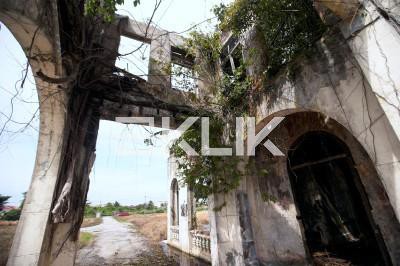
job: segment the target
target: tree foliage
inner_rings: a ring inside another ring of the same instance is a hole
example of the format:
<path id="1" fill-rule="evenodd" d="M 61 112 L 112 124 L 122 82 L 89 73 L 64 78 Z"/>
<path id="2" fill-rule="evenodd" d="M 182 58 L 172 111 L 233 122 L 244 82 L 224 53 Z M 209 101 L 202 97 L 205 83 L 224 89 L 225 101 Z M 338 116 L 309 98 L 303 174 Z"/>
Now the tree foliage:
<path id="1" fill-rule="evenodd" d="M 5 196 L 1 194 L 0 195 L 0 211 L 3 210 L 4 206 L 7 202 L 9 198 L 12 198 L 9 196 Z"/>
<path id="2" fill-rule="evenodd" d="M 94 206 L 89 202 L 85 205 L 84 216 L 87 217 L 95 217 L 97 212 L 101 213 L 104 216 L 110 216 L 117 212 L 126 212 L 140 214 L 157 213 L 161 213 L 166 212 L 166 206 L 156 207 L 152 201 L 147 202 L 149 203 L 144 203 L 132 206 L 128 206 L 120 204 L 117 200 L 113 203 L 110 202 L 103 206 Z"/>
<path id="3" fill-rule="evenodd" d="M 121 5 L 124 4 L 124 0 L 87 0 L 85 6 L 85 11 L 86 15 L 95 16 L 99 16 L 103 18 L 106 22 L 110 22 L 114 19 L 115 15 L 115 13 L 117 10 L 117 5 Z M 133 0 L 133 3 L 135 7 L 140 4 L 140 0 Z"/>
<path id="4" fill-rule="evenodd" d="M 222 55 L 221 38 L 220 32 L 208 33 L 192 32 L 186 44 L 186 48 L 190 56 L 198 58 L 193 68 L 200 76 L 205 77 L 210 81 L 208 85 L 213 92 L 214 96 L 211 101 L 210 105 L 215 106 L 213 114 L 206 114 L 199 112 L 197 116 L 207 116 L 210 120 L 210 137 L 209 141 L 210 147 L 223 147 L 227 145 L 227 141 L 232 141 L 234 134 L 231 129 L 226 127 L 233 120 L 235 116 L 242 116 L 248 111 L 249 91 L 251 84 L 251 79 L 245 75 L 246 69 L 246 63 L 241 59 L 241 66 L 235 69 L 231 74 L 225 73 L 220 70 L 220 60 Z M 238 163 L 241 161 L 239 157 L 231 156 L 208 156 L 204 155 L 196 156 L 188 156 L 183 149 L 180 148 L 178 144 L 184 139 L 197 153 L 201 154 L 201 130 L 200 121 L 198 121 L 178 139 L 172 145 L 170 151 L 177 160 L 178 170 L 178 175 L 180 175 L 180 182 L 188 186 L 194 192 L 196 200 L 205 201 L 212 193 L 226 193 L 238 186 L 243 173 L 238 167 Z"/>
<path id="5" fill-rule="evenodd" d="M 3 220 L 10 221 L 16 221 L 20 219 L 21 211 L 21 209 L 15 209 L 11 210 L 5 213 L 2 217 Z"/>
<path id="6" fill-rule="evenodd" d="M 275 74 L 285 65 L 292 61 L 297 54 L 312 47 L 316 40 L 320 38 L 325 28 L 314 8 L 312 0 L 237 0 L 228 6 L 221 5 L 214 8 L 214 12 L 220 20 L 220 29 L 230 31 L 237 35 L 243 34 L 250 28 L 254 26 L 262 35 L 267 49 L 267 60 L 266 73 L 270 76 Z"/>
<path id="7" fill-rule="evenodd" d="M 201 130 L 200 123 L 196 122 L 192 127 L 183 133 L 181 137 L 174 142 L 170 150 L 177 160 L 178 168 L 178 175 L 180 175 L 180 182 L 185 184 L 195 193 L 195 198 L 201 201 L 206 200 L 208 196 L 214 193 L 226 193 L 238 186 L 242 175 L 238 168 L 238 157 L 230 156 L 189 156 L 178 145 L 180 141 L 184 140 L 194 149 L 199 153 L 201 152 Z M 219 117 L 215 116 L 210 118 L 210 140 L 209 138 L 210 147 L 220 147 L 224 146 L 224 127 L 226 124 Z"/>

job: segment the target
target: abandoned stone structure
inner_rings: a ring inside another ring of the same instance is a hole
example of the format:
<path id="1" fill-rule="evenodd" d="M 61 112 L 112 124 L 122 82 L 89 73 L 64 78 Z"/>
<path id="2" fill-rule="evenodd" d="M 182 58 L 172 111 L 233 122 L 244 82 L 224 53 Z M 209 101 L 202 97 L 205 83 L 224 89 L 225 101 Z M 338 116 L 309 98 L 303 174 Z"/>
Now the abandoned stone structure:
<path id="1" fill-rule="evenodd" d="M 209 198 L 210 237 L 193 231 L 192 219 L 195 207 L 191 190 L 178 186 L 173 158 L 170 162 L 170 197 L 168 219 L 168 242 L 184 251 L 211 261 L 213 265 L 305 265 L 317 260 L 319 255 L 326 252 L 340 255 L 359 264 L 400 265 L 400 126 L 399 122 L 400 56 L 400 0 L 346 1 L 314 1 L 323 22 L 328 24 L 335 20 L 335 31 L 317 42 L 317 52 L 307 59 L 298 59 L 295 78 L 291 78 L 283 72 L 276 77 L 273 90 L 265 90 L 251 101 L 259 130 L 275 117 L 286 117 L 268 137 L 286 156 L 275 157 L 262 147 L 256 147 L 255 168 L 268 169 L 268 173 L 251 172 L 241 180 L 239 187 L 225 194 L 213 194 Z M 40 134 L 34 173 L 7 265 L 73 265 L 77 246 L 77 239 L 89 182 L 88 176 L 95 157 L 95 143 L 100 119 L 114 120 L 118 117 L 155 117 L 155 125 L 162 126 L 160 117 L 171 116 L 172 127 L 176 127 L 174 119 L 201 107 L 201 97 L 194 99 L 187 93 L 172 89 L 170 77 L 163 66 L 172 62 L 190 67 L 182 47 L 183 39 L 175 34 L 120 17 L 112 24 L 87 24 L 83 19 L 83 8 L 69 1 L 15 1 L 2 0 L 0 4 L 0 20 L 8 27 L 25 51 L 35 77 L 40 104 Z M 121 35 L 151 44 L 149 76 L 147 81 L 114 67 Z M 228 58 L 239 44 L 244 52 L 259 45 L 250 30 L 237 41 L 228 35 L 222 41 L 224 48 L 229 47 Z M 247 76 L 257 72 L 257 62 L 247 68 Z M 199 85 L 199 93 L 208 89 L 204 83 Z M 82 29 L 94 41 L 89 43 Z M 75 43 L 82 43 L 83 49 L 76 49 Z M 223 203 L 224 207 L 218 211 L 212 210 Z"/>
<path id="2" fill-rule="evenodd" d="M 275 117 L 285 117 L 284 121 L 268 136 L 286 155 L 282 157 L 274 157 L 264 148 L 257 148 L 255 160 L 256 169 L 268 169 L 267 175 L 256 172 L 245 177 L 237 189 L 226 194 L 216 194 L 209 197 L 211 230 L 211 257 L 213 265 L 272 265 L 291 264 L 300 265 L 323 259 L 323 253 L 338 254 L 360 265 L 397 265 L 399 261 L 399 218 L 398 153 L 399 145 L 398 124 L 399 106 L 397 93 L 400 77 L 397 72 L 399 55 L 397 51 L 400 44 L 399 32 L 399 1 L 366 1 L 360 6 L 356 0 L 344 3 L 326 3 L 317 6 L 323 20 L 328 24 L 333 14 L 342 19 L 336 32 L 330 36 L 324 36 L 318 43 L 318 52 L 309 59 L 300 59 L 294 80 L 283 72 L 274 81 L 274 89 L 265 91 L 251 103 L 256 109 L 257 126 L 259 130 Z M 252 32 L 251 30 L 239 40 L 227 35 L 223 41 L 224 47 L 233 58 L 236 49 L 241 46 L 244 58 L 252 47 L 258 47 Z M 175 230 L 173 238 L 187 238 L 187 233 Z M 247 75 L 255 74 L 257 67 L 256 63 L 247 69 Z M 212 207 L 225 206 L 219 211 L 212 211 Z M 170 229 L 174 230 L 173 224 L 169 223 Z M 170 203 L 173 210 L 173 196 Z"/>

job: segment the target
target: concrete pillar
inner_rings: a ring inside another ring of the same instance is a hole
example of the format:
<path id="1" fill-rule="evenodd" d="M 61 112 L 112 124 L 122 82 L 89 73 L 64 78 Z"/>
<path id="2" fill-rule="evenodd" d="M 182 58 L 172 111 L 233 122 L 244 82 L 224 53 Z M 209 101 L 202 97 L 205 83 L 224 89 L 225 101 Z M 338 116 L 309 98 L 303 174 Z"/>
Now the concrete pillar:
<path id="1" fill-rule="evenodd" d="M 67 84 L 53 81 L 66 76 L 63 69 L 57 31 L 49 37 L 49 28 L 39 27 L 41 17 L 40 12 L 36 12 L 39 7 L 36 2 L 5 1 L 0 3 L 0 19 L 10 30 L 25 51 L 35 77 L 40 109 L 40 129 L 35 164 L 32 179 L 10 251 L 7 265 L 74 265 L 79 227 L 82 221 L 83 211 L 88 185 L 88 175 L 94 159 L 94 146 L 96 140 L 99 120 L 96 108 L 100 103 L 93 102 L 91 96 L 84 93 L 75 93 L 72 106 L 68 96 L 73 88 Z M 69 176 L 73 177 L 71 181 L 74 185 L 65 201 L 70 211 L 60 210 L 61 214 L 69 213 L 67 218 L 57 221 L 52 212 L 61 195 Z M 54 14 L 53 18 L 58 18 L 57 8 L 52 5 L 48 9 Z M 58 22 L 54 22 L 55 31 Z"/>
<path id="2" fill-rule="evenodd" d="M 50 214 L 58 175 L 63 139 L 65 116 L 63 105 L 67 102 L 63 94 L 53 85 L 43 83 L 37 80 L 37 84 L 40 102 L 40 130 L 36 156 L 36 160 L 31 183 L 26 198 L 21 217 L 14 238 L 7 265 L 38 265 L 42 254 L 46 248 L 44 245 L 46 242 L 45 236 L 49 234 L 47 231 L 50 218 Z M 47 87 L 47 92 L 40 92 L 40 86 Z"/>
<path id="3" fill-rule="evenodd" d="M 210 237 L 211 241 L 211 255 L 212 265 L 222 265 L 235 266 L 244 265 L 242 241 L 240 228 L 241 228 L 239 219 L 238 206 L 235 189 L 226 194 L 216 194 L 209 196 L 208 202 L 209 206 Z"/>
<path id="4" fill-rule="evenodd" d="M 149 74 L 148 78 L 148 82 L 151 84 L 160 86 L 165 89 L 171 89 L 171 77 L 170 73 L 171 55 L 171 45 L 168 33 L 163 35 L 157 36 L 152 39 L 150 46 Z"/>
<path id="5" fill-rule="evenodd" d="M 65 109 L 68 99 L 64 90 L 60 89 L 59 85 L 46 82 L 35 75 L 36 84 L 40 108 L 40 130 L 35 163 L 32 179 L 10 251 L 7 265 L 39 265 L 43 255 L 49 247 L 48 239 L 52 232 L 49 228 L 51 208 L 56 188 L 60 165 L 60 161 L 64 139 Z M 29 61 L 34 75 L 39 72 L 49 77 L 57 78 L 62 76 L 59 53 L 53 42 L 35 21 L 35 14 L 36 3 L 6 2 L 0 4 L 0 19 L 10 30 L 30 59 Z M 24 162 L 20 162 L 22 168 Z M 7 5 L 5 9 L 2 4 Z"/>

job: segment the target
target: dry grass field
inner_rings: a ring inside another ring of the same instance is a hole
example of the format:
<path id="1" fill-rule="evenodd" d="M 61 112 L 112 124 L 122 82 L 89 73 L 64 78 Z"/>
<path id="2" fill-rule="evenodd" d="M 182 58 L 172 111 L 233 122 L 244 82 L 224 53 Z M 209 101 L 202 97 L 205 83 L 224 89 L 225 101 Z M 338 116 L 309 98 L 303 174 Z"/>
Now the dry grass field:
<path id="1" fill-rule="evenodd" d="M 158 242 L 167 238 L 167 213 L 155 213 L 153 214 L 134 214 L 127 216 L 118 217 L 118 220 L 128 222 L 134 224 L 138 231 L 143 235 L 153 242 Z"/>
<path id="2" fill-rule="evenodd" d="M 9 251 L 11 247 L 12 243 L 12 241 L 16 228 L 17 222 L 8 222 L 0 221 L 0 266 L 5 265 L 6 265 Z"/>
<path id="3" fill-rule="evenodd" d="M 135 225 L 139 232 L 150 240 L 154 242 L 158 242 L 167 239 L 167 213 L 157 213 L 153 214 L 133 214 L 128 216 L 122 217 L 118 217 L 119 220 L 129 222 Z M 207 211 L 201 211 L 196 214 L 199 225 L 208 224 L 208 216 Z"/>
<path id="4" fill-rule="evenodd" d="M 100 224 L 102 222 L 102 218 L 84 218 L 83 222 L 82 223 L 81 228 L 93 226 Z"/>
<path id="5" fill-rule="evenodd" d="M 206 211 L 198 211 L 196 214 L 197 221 L 198 225 L 205 225 L 209 224 L 208 213 L 208 211 L 204 210 Z"/>

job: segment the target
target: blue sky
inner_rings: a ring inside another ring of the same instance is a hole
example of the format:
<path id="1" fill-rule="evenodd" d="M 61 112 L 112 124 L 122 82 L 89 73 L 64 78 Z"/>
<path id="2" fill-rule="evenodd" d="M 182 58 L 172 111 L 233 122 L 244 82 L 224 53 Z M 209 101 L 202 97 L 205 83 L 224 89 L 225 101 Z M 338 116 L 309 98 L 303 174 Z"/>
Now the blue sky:
<path id="1" fill-rule="evenodd" d="M 107 121 L 101 121 L 97 143 L 97 154 L 96 161 L 90 176 L 91 180 L 88 197 L 89 201 L 95 204 L 118 201 L 124 204 L 135 204 L 150 200 L 156 202 L 168 200 L 167 165 L 169 136 L 157 140 L 154 146 L 146 146 L 143 141 L 149 134 L 147 130 L 154 131 L 158 129 L 145 129 L 140 126 L 129 126 Z M 0 132 L 12 112 L 12 121 L 6 124 L 0 138 L 0 194 L 12 196 L 8 203 L 18 205 L 22 198 L 22 193 L 28 189 L 30 182 L 34 164 L 38 133 L 38 113 L 28 127 L 17 122 L 27 123 L 34 115 L 38 108 L 37 99 L 32 73 L 29 72 L 23 90 L 20 86 L 26 63 L 26 58 L 21 48 L 12 35 L 4 25 L 0 23 Z M 162 28 L 172 31 L 181 32 L 196 24 L 214 16 L 210 10 L 215 4 L 230 1 L 208 0 L 164 0 L 155 16 L 153 21 Z M 139 21 L 147 21 L 153 10 L 155 0 L 145 0 L 138 8 L 133 8 L 133 1 L 125 0 L 125 5 L 119 8 L 119 13 L 133 17 Z M 124 60 L 120 60 L 117 64 L 123 67 L 129 67 L 130 71 L 140 75 L 146 72 L 146 66 L 148 62 L 148 48 L 144 47 L 141 53 Z M 122 40 L 120 51 L 128 51 L 138 43 L 127 40 Z M 215 20 L 210 23 L 205 23 L 200 26 L 201 31 L 209 31 L 213 29 Z M 11 99 L 17 90 L 18 97 Z"/>

